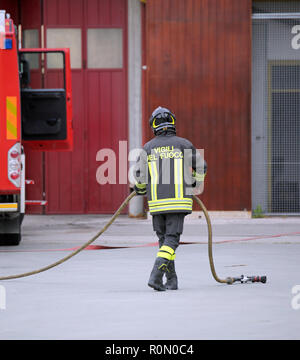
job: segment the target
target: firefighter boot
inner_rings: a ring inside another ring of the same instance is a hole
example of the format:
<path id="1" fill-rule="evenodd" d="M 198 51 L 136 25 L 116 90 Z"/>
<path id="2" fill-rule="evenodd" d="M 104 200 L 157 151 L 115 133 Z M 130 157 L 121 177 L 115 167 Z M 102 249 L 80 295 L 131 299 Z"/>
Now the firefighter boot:
<path id="1" fill-rule="evenodd" d="M 148 282 L 148 286 L 158 291 L 165 291 L 166 289 L 164 285 L 163 284 L 163 276 L 164 274 L 167 270 L 168 262 L 170 262 L 166 259 L 161 257 L 157 257 L 155 262 Z"/>
<path id="2" fill-rule="evenodd" d="M 165 285 L 166 289 L 171 290 L 177 290 L 178 288 L 178 282 L 177 275 L 175 271 L 175 262 L 174 260 L 170 260 L 166 274 L 167 281 Z"/>
<path id="3" fill-rule="evenodd" d="M 164 285 L 163 284 L 163 276 L 168 270 L 168 265 L 171 259 L 174 254 L 174 250 L 171 247 L 167 246 L 162 246 L 159 250 L 153 269 L 150 275 L 150 279 L 149 280 L 148 285 L 158 291 L 165 291 L 166 289 Z"/>

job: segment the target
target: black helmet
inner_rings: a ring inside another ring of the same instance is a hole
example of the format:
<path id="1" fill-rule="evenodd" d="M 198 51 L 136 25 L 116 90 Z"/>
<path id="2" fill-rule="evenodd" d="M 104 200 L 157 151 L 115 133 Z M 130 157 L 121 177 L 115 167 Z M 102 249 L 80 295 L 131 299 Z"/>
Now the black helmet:
<path id="1" fill-rule="evenodd" d="M 171 111 L 166 108 L 161 107 L 157 107 L 153 112 L 149 120 L 150 125 L 155 135 L 162 130 L 171 130 L 176 131 L 176 127 L 175 124 L 176 120 L 175 116 Z"/>

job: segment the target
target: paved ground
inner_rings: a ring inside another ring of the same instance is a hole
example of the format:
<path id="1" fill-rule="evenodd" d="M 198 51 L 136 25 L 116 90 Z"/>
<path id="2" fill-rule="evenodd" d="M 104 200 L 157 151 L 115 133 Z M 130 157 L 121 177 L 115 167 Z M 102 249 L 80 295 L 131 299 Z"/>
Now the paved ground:
<path id="1" fill-rule="evenodd" d="M 153 340 L 166 339 L 300 339 L 300 298 L 291 291 L 300 291 L 300 218 L 240 219 L 213 219 L 214 253 L 216 269 L 220 277 L 247 275 L 268 275 L 268 284 L 235 284 L 231 286 L 216 283 L 210 272 L 207 253 L 207 234 L 204 219 L 186 221 L 182 242 L 191 243 L 180 246 L 177 252 L 177 268 L 180 289 L 176 291 L 156 292 L 146 285 L 157 249 L 153 244 L 156 240 L 149 220 L 135 220 L 123 216 L 101 237 L 93 244 L 128 248 L 119 249 L 85 250 L 61 266 L 31 277 L 0 282 L 0 339 L 149 339 Z M 96 233 L 110 216 L 27 216 L 24 222 L 22 243 L 17 247 L 0 247 L 0 276 L 14 274 L 35 269 L 49 264 L 70 253 L 70 249 L 80 245 Z"/>

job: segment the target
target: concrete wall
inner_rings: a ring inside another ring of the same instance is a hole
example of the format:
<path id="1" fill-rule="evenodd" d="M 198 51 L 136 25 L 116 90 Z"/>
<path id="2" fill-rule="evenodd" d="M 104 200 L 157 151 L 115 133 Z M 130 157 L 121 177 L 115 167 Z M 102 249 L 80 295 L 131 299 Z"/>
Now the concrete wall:
<path id="1" fill-rule="evenodd" d="M 143 6 L 139 0 L 128 0 L 128 55 L 129 59 L 128 63 L 129 105 L 129 150 L 138 149 L 142 147 L 142 93 L 141 89 L 142 75 L 142 40 L 141 32 L 142 34 L 141 13 L 141 6 Z M 135 217 L 139 217 L 143 215 L 143 197 L 136 197 L 131 200 L 129 207 L 129 216 Z M 132 166 L 134 162 L 133 160 L 129 165 Z"/>

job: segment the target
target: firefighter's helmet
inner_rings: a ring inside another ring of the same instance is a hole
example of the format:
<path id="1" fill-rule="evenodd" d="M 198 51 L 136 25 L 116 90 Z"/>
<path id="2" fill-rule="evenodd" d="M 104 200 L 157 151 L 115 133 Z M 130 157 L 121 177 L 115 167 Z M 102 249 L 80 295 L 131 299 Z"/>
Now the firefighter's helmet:
<path id="1" fill-rule="evenodd" d="M 156 134 L 162 130 L 171 130 L 176 131 L 176 120 L 175 116 L 169 109 L 161 107 L 157 107 L 153 112 L 149 120 L 150 125 L 154 133 L 155 134 Z"/>

